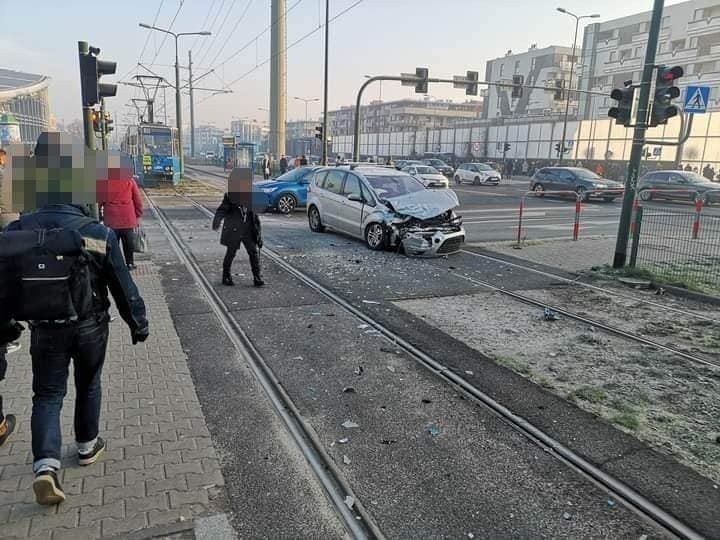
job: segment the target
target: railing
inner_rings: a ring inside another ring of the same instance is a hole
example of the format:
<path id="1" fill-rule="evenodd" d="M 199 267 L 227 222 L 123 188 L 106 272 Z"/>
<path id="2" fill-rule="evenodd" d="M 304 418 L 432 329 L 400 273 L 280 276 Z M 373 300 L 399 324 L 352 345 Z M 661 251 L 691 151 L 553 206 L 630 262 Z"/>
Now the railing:
<path id="1" fill-rule="evenodd" d="M 537 197 L 541 197 L 548 195 L 570 196 L 576 198 L 572 238 L 574 241 L 578 239 L 580 227 L 580 216 L 584 194 L 583 196 L 575 191 L 567 190 L 560 191 L 529 191 L 524 194 L 520 201 L 518 216 L 517 239 L 516 247 L 519 248 L 522 241 L 522 228 L 524 212 L 526 202 L 526 198 L 530 195 Z"/>
<path id="2" fill-rule="evenodd" d="M 650 271 L 656 276 L 671 283 L 676 283 L 717 294 L 720 290 L 720 215 L 711 215 L 706 212 L 706 206 L 703 199 L 697 199 L 693 211 L 670 210 L 666 208 L 646 207 L 636 201 L 633 223 L 631 229 L 633 239 L 630 260 L 630 266 Z M 713 200 L 720 201 L 720 189 L 705 192 Z"/>

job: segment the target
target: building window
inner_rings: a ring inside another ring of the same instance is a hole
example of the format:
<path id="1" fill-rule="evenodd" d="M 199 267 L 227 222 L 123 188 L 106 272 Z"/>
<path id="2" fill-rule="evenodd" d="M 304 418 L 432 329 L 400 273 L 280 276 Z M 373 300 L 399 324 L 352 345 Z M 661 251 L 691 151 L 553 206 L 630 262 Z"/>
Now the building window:
<path id="1" fill-rule="evenodd" d="M 647 22 L 643 22 L 638 25 L 638 31 L 639 33 L 643 33 L 647 32 L 647 27 L 648 23 Z"/>
<path id="2" fill-rule="evenodd" d="M 501 78 L 504 74 L 504 64 L 502 64 L 500 66 L 499 75 Z"/>
<path id="3" fill-rule="evenodd" d="M 619 59 L 622 60 L 629 59 L 631 55 L 631 49 L 623 49 L 625 50 L 621 50 L 619 54 Z"/>
<path id="4" fill-rule="evenodd" d="M 612 51 L 610 52 L 609 61 L 611 62 L 615 62 L 616 60 L 617 55 L 617 51 Z"/>
<path id="5" fill-rule="evenodd" d="M 690 46 L 689 48 L 693 49 L 697 48 L 698 44 L 698 38 L 693 36 L 690 40 Z M 685 40 L 678 40 L 682 42 L 682 44 L 679 48 L 684 48 L 685 42 Z"/>
<path id="6" fill-rule="evenodd" d="M 516 61 L 515 63 L 514 72 L 516 74 L 518 74 L 520 66 L 520 61 Z"/>
<path id="7" fill-rule="evenodd" d="M 696 9 L 694 13 L 693 21 L 694 20 L 695 21 L 702 20 L 704 17 L 704 9 Z"/>
<path id="8" fill-rule="evenodd" d="M 535 70 L 536 64 L 536 62 L 537 58 L 533 57 L 531 60 L 531 71 Z"/>
<path id="9" fill-rule="evenodd" d="M 661 27 L 664 28 L 669 28 L 670 26 L 670 17 L 668 16 L 664 16 L 662 19 L 661 23 Z"/>
<path id="10" fill-rule="evenodd" d="M 684 49 L 686 44 L 686 40 L 683 38 L 684 39 L 673 40 L 671 43 L 671 50 L 674 51 Z M 695 48 L 697 45 L 697 38 L 693 38 L 691 40 L 691 48 Z M 695 40 L 695 44 L 693 47 L 693 42 L 692 44 L 693 39 Z"/>
<path id="11" fill-rule="evenodd" d="M 641 56 L 643 52 L 643 47 L 641 46 L 637 46 L 639 47 L 635 47 L 635 56 L 636 58 Z"/>

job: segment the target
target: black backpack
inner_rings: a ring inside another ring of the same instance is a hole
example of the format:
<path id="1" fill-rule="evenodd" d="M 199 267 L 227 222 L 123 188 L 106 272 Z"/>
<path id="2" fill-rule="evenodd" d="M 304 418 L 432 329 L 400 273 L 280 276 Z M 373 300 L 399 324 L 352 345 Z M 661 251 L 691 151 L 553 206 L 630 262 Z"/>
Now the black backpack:
<path id="1" fill-rule="evenodd" d="M 95 221 L 88 218 L 81 218 L 75 228 L 42 229 L 31 214 L 20 218 L 22 230 L 6 232 L 0 236 L 0 258 L 6 262 L 1 265 L 10 276 L 10 283 L 2 283 L 2 287 L 12 287 L 13 292 L 4 294 L 12 299 L 12 319 L 28 321 L 75 321 L 87 318 L 93 314 L 92 264 L 96 264 L 92 256 L 85 248 L 83 239 L 77 228 Z M 10 256 L 11 264 L 6 263 Z"/>

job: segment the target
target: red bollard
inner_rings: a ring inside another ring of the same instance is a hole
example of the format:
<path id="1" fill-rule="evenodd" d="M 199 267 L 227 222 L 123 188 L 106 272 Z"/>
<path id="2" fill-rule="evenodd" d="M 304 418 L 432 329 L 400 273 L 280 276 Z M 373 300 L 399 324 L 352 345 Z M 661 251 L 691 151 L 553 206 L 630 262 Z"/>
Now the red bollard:
<path id="1" fill-rule="evenodd" d="M 573 241 L 578 240 L 579 235 L 580 219 L 581 205 L 581 201 L 579 197 L 576 199 L 575 218 L 573 229 Z"/>
<path id="2" fill-rule="evenodd" d="M 519 218 L 517 236 L 517 246 L 519 246 L 521 242 L 521 238 L 522 222 L 524 206 L 524 196 L 521 200 L 519 210 Z"/>
<path id="3" fill-rule="evenodd" d="M 695 220 L 692 227 L 692 238 L 696 240 L 699 236 L 700 224 L 701 215 L 703 207 L 703 201 L 700 199 L 698 199 L 695 204 L 696 214 Z"/>

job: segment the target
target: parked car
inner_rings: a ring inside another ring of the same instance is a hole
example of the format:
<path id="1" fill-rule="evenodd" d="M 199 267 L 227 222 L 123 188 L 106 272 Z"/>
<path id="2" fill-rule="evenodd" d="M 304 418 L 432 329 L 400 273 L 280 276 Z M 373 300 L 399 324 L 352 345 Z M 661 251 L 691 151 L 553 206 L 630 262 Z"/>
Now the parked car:
<path id="1" fill-rule="evenodd" d="M 437 170 L 442 174 L 449 178 L 452 178 L 454 173 L 454 169 L 442 160 L 435 158 L 427 158 L 422 160 L 423 163 Z"/>
<path id="2" fill-rule="evenodd" d="M 422 165 L 408 165 L 403 168 L 402 171 L 407 173 L 421 181 L 426 187 L 438 187 L 445 188 L 449 187 L 449 182 L 446 177 L 433 167 Z"/>
<path id="3" fill-rule="evenodd" d="M 266 199 L 266 205 L 267 209 L 274 209 L 284 214 L 290 214 L 295 208 L 307 206 L 307 187 L 313 172 L 321 168 L 317 166 L 302 166 L 289 171 L 273 180 L 258 182 L 254 183 L 254 191 L 263 193 Z M 253 197 L 254 202 L 258 197 Z"/>
<path id="4" fill-rule="evenodd" d="M 705 203 L 720 202 L 720 184 L 712 182 L 697 173 L 677 170 L 661 170 L 647 173 L 639 179 L 637 189 L 639 198 L 644 201 L 649 201 L 653 199 L 680 200 L 689 200 L 696 201 L 701 200 Z M 714 192 L 706 193 L 712 190 L 718 190 Z"/>
<path id="5" fill-rule="evenodd" d="M 423 165 L 425 164 L 421 161 L 417 160 L 399 160 L 394 162 L 394 165 L 397 170 L 401 170 L 405 167 L 411 165 Z"/>
<path id="6" fill-rule="evenodd" d="M 611 202 L 617 197 L 622 196 L 625 187 L 622 183 L 606 179 L 587 169 L 578 167 L 546 167 L 538 170 L 531 179 L 530 190 L 541 196 L 547 191 L 556 191 L 575 192 L 583 202 L 592 199 L 601 199 L 607 202 Z"/>
<path id="7" fill-rule="evenodd" d="M 500 173 L 492 167 L 484 163 L 462 163 L 456 170 L 454 176 L 455 183 L 459 185 L 463 183 L 471 183 L 474 185 L 499 185 L 501 178 Z"/>
<path id="8" fill-rule="evenodd" d="M 309 188 L 307 213 L 310 229 L 315 232 L 322 232 L 329 228 L 363 240 L 371 250 L 380 250 L 390 247 L 403 250 L 407 255 L 436 256 L 458 252 L 465 240 L 465 232 L 461 220 L 453 211 L 459 204 L 457 196 L 452 190 L 429 190 L 418 180 L 403 172 L 384 167 L 362 165 L 325 168 L 316 171 Z"/>

